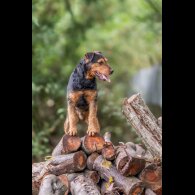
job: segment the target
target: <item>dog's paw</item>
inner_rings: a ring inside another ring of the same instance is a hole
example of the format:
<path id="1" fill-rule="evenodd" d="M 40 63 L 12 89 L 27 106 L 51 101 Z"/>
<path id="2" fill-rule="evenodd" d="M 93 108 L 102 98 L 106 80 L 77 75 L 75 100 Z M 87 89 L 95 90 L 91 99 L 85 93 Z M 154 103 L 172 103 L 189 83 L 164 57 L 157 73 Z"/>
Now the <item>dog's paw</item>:
<path id="1" fill-rule="evenodd" d="M 97 133 L 99 132 L 95 130 L 87 130 L 87 134 L 90 136 L 93 136 Z"/>
<path id="2" fill-rule="evenodd" d="M 68 131 L 67 134 L 71 136 L 73 136 L 77 135 L 77 130 L 76 129 L 72 129 Z"/>

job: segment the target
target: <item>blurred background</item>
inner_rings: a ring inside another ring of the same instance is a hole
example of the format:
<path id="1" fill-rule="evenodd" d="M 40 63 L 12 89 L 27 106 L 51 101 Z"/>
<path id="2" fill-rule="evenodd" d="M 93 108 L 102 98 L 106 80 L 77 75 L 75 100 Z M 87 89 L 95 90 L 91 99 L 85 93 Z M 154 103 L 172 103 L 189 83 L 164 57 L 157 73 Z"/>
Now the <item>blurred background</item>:
<path id="1" fill-rule="evenodd" d="M 111 77 L 112 83 L 98 82 L 99 97 L 98 102 L 98 117 L 100 122 L 102 136 L 105 131 L 112 132 L 112 140 L 115 144 L 122 140 L 123 142 L 130 141 L 139 143 L 140 141 L 132 128 L 127 122 L 121 111 L 123 99 L 137 92 L 141 93 L 144 99 L 155 116 L 157 117 L 161 116 L 162 98 L 162 64 L 162 4 L 161 0 L 71 0 L 32 0 L 32 162 L 43 160 L 46 155 L 50 155 L 52 150 L 63 135 L 63 124 L 66 117 L 66 88 L 70 74 L 86 52 L 97 50 L 102 52 L 108 59 L 111 66 L 114 70 L 114 74 Z M 86 126 L 79 123 L 79 136 L 83 136 L 86 130 Z"/>

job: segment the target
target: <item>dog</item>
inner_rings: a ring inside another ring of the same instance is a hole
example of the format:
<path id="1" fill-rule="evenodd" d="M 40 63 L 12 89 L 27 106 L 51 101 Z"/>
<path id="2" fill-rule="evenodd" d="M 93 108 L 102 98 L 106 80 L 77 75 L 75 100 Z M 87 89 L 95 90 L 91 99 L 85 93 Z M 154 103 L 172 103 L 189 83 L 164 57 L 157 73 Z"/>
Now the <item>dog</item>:
<path id="1" fill-rule="evenodd" d="M 97 95 L 98 97 L 96 79 L 97 78 L 100 80 L 110 82 L 110 76 L 113 72 L 113 70 L 110 66 L 106 57 L 104 57 L 102 53 L 98 51 L 93 51 L 95 52 L 90 52 L 85 54 L 84 58 L 80 60 L 80 63 L 76 67 L 70 76 L 67 88 L 67 115 L 66 119 L 64 123 L 64 128 L 65 134 L 72 136 L 77 135 L 77 123 L 81 120 L 87 123 L 88 126 L 87 133 L 90 136 L 94 136 L 95 134 L 100 132 L 100 127 L 99 122 L 97 116 Z"/>

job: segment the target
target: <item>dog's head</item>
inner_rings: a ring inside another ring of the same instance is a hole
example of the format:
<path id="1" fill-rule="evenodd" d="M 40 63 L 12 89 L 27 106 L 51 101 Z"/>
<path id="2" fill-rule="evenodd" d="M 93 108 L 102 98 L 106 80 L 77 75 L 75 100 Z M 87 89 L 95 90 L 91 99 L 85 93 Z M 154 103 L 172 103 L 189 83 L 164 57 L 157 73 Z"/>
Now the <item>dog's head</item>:
<path id="1" fill-rule="evenodd" d="M 90 52 L 85 54 L 85 58 L 84 59 L 86 66 L 86 77 L 87 79 L 91 79 L 95 77 L 96 77 L 100 80 L 101 80 L 105 81 L 110 82 L 110 78 L 109 77 L 113 72 L 112 68 L 110 66 L 107 62 L 108 62 L 107 58 L 104 57 L 101 52 L 97 51 L 93 51 L 95 52 Z"/>

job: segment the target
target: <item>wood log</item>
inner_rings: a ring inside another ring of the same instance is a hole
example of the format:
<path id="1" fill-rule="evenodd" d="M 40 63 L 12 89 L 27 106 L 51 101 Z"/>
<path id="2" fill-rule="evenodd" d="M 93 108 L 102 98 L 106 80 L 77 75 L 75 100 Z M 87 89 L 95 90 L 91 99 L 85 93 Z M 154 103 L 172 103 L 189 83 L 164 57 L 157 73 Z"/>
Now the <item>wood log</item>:
<path id="1" fill-rule="evenodd" d="M 134 143 L 130 143 L 129 141 L 129 143 L 122 146 L 119 146 L 117 149 L 117 156 L 115 160 L 115 164 L 117 169 L 122 175 L 127 176 L 132 176 L 136 175 L 144 169 L 146 162 L 143 156 L 139 154 L 136 153 L 136 145 L 131 145 Z M 140 147 L 139 149 L 141 150 Z"/>
<path id="2" fill-rule="evenodd" d="M 82 149 L 86 152 L 84 153 L 90 154 L 94 152 L 96 152 L 100 153 L 104 146 L 105 142 L 103 137 L 98 134 L 93 135 L 95 136 L 91 136 L 87 135 L 85 136 L 81 139 L 82 141 Z"/>
<path id="3" fill-rule="evenodd" d="M 148 188 L 145 189 L 145 194 L 143 195 L 155 195 L 157 194 L 150 189 Z"/>
<path id="4" fill-rule="evenodd" d="M 68 194 L 70 190 L 70 183 L 67 176 L 64 174 L 60 175 L 58 177 L 63 184 L 63 185 L 67 187 L 67 189 L 64 195 L 68 195 Z"/>
<path id="5" fill-rule="evenodd" d="M 95 185 L 93 181 L 90 179 L 82 175 L 79 175 L 70 182 L 70 190 L 72 195 L 101 195 L 99 190 L 98 189 L 97 185 Z"/>
<path id="6" fill-rule="evenodd" d="M 89 157 L 88 155 L 87 162 L 87 167 L 89 170 L 93 170 L 93 166 L 95 159 L 100 155 L 96 152 L 92 153 Z"/>
<path id="7" fill-rule="evenodd" d="M 124 193 L 127 195 L 137 195 L 141 194 L 144 188 L 144 186 L 143 182 L 135 177 L 125 177 L 118 172 L 115 166 L 113 166 L 111 162 L 104 159 L 102 155 L 101 155 L 97 157 L 94 162 L 93 167 L 94 170 L 98 171 L 99 175 L 106 181 L 111 183 L 114 182 L 119 189 Z"/>
<path id="8" fill-rule="evenodd" d="M 88 178 L 94 182 L 96 184 L 99 182 L 100 178 L 100 177 L 97 172 L 98 171 L 93 171 L 85 169 L 84 172 L 80 172 L 74 173 L 66 174 L 67 177 L 69 182 L 70 182 L 77 177 L 77 176 L 82 175 Z"/>
<path id="9" fill-rule="evenodd" d="M 140 94 L 136 94 L 127 99 L 127 97 L 124 101 L 123 106 L 123 113 L 132 126 L 135 128 L 136 132 L 138 135 L 142 140 L 146 147 L 151 153 L 154 157 L 159 158 L 161 161 L 162 157 L 162 130 L 158 124 L 158 122 L 145 103 Z"/>
<path id="10" fill-rule="evenodd" d="M 40 177 L 40 174 L 45 164 L 45 162 L 41 162 L 39 163 L 33 163 L 32 166 L 32 195 L 36 195 L 38 194 L 41 183 L 41 181 L 39 181 L 36 179 Z"/>
<path id="11" fill-rule="evenodd" d="M 161 129 L 162 131 L 162 117 L 160 117 L 157 119 L 157 123 L 158 125 Z"/>
<path id="12" fill-rule="evenodd" d="M 114 182 L 109 182 L 103 181 L 101 184 L 101 195 L 120 195 L 120 191 L 122 193 L 118 187 L 115 187 Z"/>
<path id="13" fill-rule="evenodd" d="M 48 174 L 50 175 L 46 175 L 43 179 L 41 183 L 40 189 L 38 195 L 63 195 L 67 194 L 68 188 L 68 186 L 64 185 L 64 184 L 59 178 L 52 174 Z"/>
<path id="14" fill-rule="evenodd" d="M 116 156 L 116 151 L 113 144 L 112 145 L 111 138 L 111 133 L 107 132 L 104 134 L 104 138 L 105 142 L 104 146 L 102 150 L 102 156 L 107 160 L 114 160 Z"/>
<path id="15" fill-rule="evenodd" d="M 149 163 L 142 171 L 139 175 L 139 179 L 143 181 L 145 183 L 146 187 L 151 189 L 152 191 L 158 195 L 162 194 L 162 167 L 157 165 L 156 163 Z"/>
<path id="16" fill-rule="evenodd" d="M 43 168 L 38 176 L 37 178 L 36 176 L 36 181 L 39 182 L 45 175 L 49 174 L 53 174 L 57 176 L 60 175 L 67 173 L 79 172 L 85 169 L 87 160 L 86 154 L 82 151 L 77 151 L 77 152 L 69 154 L 56 156 L 51 158 L 51 159 L 46 162 L 45 163 Z"/>
<path id="17" fill-rule="evenodd" d="M 80 138 L 76 136 L 64 135 L 61 139 L 60 141 L 54 149 L 52 153 L 52 156 L 57 156 L 59 155 L 71 153 L 76 151 L 80 148 L 81 144 L 81 140 Z"/>
<path id="18" fill-rule="evenodd" d="M 98 175 L 97 171 L 94 171 L 85 169 L 84 172 L 84 176 L 91 179 L 93 182 L 97 184 L 99 182 L 100 178 L 99 173 Z"/>

